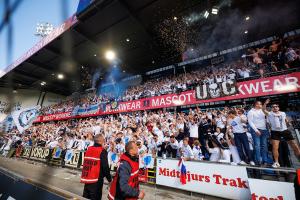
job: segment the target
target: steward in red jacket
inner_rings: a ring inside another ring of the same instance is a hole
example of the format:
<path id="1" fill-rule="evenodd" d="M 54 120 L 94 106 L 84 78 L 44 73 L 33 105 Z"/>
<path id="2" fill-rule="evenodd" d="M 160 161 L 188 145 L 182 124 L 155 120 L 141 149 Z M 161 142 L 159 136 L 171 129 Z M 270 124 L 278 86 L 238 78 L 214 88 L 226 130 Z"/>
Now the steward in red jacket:
<path id="1" fill-rule="evenodd" d="M 102 197 L 103 179 L 105 176 L 109 183 L 110 181 L 111 183 L 111 178 L 110 171 L 108 163 L 107 155 L 107 151 L 101 147 L 104 143 L 104 137 L 100 134 L 99 134 L 94 137 L 94 146 L 89 147 L 85 153 L 81 178 L 81 183 L 85 183 L 83 194 L 83 197 L 94 200 L 101 200 Z"/>
<path id="2" fill-rule="evenodd" d="M 134 141 L 131 141 L 126 144 L 125 148 L 126 152 L 120 157 L 120 163 L 115 176 L 109 190 L 108 198 L 111 200 L 132 200 L 143 199 L 145 195 L 144 191 L 139 190 L 138 172 L 139 172 L 138 148 Z"/>

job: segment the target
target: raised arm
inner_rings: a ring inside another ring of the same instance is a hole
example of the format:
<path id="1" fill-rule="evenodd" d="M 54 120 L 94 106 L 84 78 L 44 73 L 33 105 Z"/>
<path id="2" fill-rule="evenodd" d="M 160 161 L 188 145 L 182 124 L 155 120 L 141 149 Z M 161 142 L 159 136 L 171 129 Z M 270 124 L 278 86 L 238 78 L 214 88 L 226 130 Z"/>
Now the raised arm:
<path id="1" fill-rule="evenodd" d="M 267 104 L 269 104 L 270 100 L 271 99 L 267 99 L 263 105 L 262 110 L 267 117 L 269 114 L 269 112 L 267 110 Z"/>

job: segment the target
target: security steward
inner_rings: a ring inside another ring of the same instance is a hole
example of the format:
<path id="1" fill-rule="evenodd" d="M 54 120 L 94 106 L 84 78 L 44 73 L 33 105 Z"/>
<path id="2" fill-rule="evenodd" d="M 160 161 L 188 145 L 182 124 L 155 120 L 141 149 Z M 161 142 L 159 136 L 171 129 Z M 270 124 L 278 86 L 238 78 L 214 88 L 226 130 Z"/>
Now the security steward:
<path id="1" fill-rule="evenodd" d="M 101 200 L 102 196 L 103 180 L 105 176 L 107 180 L 109 182 L 111 182 L 112 178 L 111 177 L 107 156 L 107 152 L 103 147 L 105 141 L 103 136 L 102 134 L 98 134 L 94 136 L 94 146 L 89 147 L 85 153 L 82 172 L 81 179 L 80 183 L 85 183 L 84 187 L 83 196 L 84 197 L 88 199 L 97 200 Z"/>
<path id="2" fill-rule="evenodd" d="M 111 186 L 109 190 L 108 199 L 113 200 L 132 200 L 143 199 L 145 195 L 144 191 L 139 189 L 139 183 L 138 179 L 139 165 L 138 148 L 135 142 L 131 141 L 126 144 L 125 149 L 125 153 L 121 155 L 119 162 L 120 162 L 115 176 L 111 184 Z"/>

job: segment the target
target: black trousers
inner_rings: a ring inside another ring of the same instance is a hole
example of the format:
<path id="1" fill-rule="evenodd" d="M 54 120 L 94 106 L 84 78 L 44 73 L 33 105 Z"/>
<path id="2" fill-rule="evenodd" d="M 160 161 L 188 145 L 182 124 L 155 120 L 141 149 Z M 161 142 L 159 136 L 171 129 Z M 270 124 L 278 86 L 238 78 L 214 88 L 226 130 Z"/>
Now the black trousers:
<path id="1" fill-rule="evenodd" d="M 88 198 L 86 199 L 97 200 L 101 200 L 102 196 L 103 183 L 103 179 L 95 183 L 87 184 L 84 185 L 83 197 Z"/>

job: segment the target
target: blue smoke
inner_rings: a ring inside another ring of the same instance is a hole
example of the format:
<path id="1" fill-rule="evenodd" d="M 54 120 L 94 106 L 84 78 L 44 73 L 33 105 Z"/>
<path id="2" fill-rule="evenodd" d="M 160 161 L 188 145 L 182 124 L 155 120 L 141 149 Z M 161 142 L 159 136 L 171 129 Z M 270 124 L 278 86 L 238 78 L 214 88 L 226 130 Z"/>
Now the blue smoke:
<path id="1" fill-rule="evenodd" d="M 124 73 L 119 65 L 120 64 L 114 63 L 109 69 L 106 75 L 106 76 L 100 84 L 99 84 L 97 92 L 98 95 L 108 94 L 114 98 L 116 98 L 124 94 L 124 93 L 128 86 L 126 82 L 122 81 L 123 76 L 124 78 Z"/>

